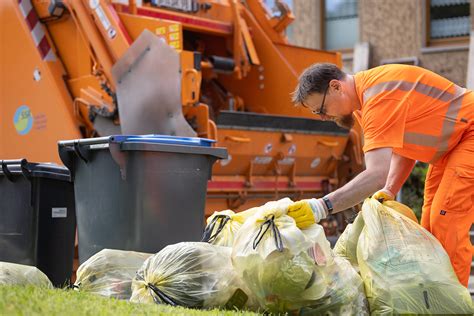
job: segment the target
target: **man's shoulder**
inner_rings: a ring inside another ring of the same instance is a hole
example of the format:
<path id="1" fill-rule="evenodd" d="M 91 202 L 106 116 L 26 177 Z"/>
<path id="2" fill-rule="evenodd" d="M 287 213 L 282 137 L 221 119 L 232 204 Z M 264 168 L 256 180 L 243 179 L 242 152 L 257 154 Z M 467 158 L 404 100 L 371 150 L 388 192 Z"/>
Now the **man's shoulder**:
<path id="1" fill-rule="evenodd" d="M 449 81 L 449 80 L 434 72 L 428 69 L 417 66 L 412 65 L 400 64 L 387 64 L 372 68 L 355 75 L 361 75 L 360 78 L 365 78 L 364 82 L 376 83 L 374 82 L 391 81 L 399 80 L 413 82 L 420 80 L 422 78 L 429 81 L 432 80 L 438 80 Z"/>
<path id="2" fill-rule="evenodd" d="M 368 89 L 375 90 L 379 90 L 378 88 L 386 86 L 398 86 L 397 83 L 412 84 L 421 83 L 430 86 L 434 86 L 440 89 L 444 89 L 452 85 L 452 82 L 445 78 L 427 69 L 418 66 L 398 64 L 389 64 L 376 67 L 356 74 L 355 77 L 357 91 L 361 94 L 365 93 Z"/>
<path id="3" fill-rule="evenodd" d="M 381 65 L 364 71 L 367 75 L 376 74 L 388 74 L 388 75 L 392 74 L 394 75 L 402 73 L 423 72 L 430 72 L 430 71 L 421 67 L 416 66 L 412 65 L 400 64 L 387 64 L 385 65 Z"/>

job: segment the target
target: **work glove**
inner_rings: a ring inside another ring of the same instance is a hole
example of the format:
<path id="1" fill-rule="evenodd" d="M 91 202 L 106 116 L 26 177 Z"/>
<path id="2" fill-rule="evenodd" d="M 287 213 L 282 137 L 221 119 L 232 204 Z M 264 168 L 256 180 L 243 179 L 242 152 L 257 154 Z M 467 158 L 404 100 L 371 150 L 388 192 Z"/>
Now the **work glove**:
<path id="1" fill-rule="evenodd" d="M 385 201 L 390 201 L 394 200 L 395 196 L 392 192 L 386 189 L 382 189 L 373 194 L 373 196 L 372 197 L 382 203 Z"/>
<path id="2" fill-rule="evenodd" d="M 318 222 L 322 219 L 326 218 L 328 214 L 325 203 L 322 199 L 317 199 L 313 198 L 311 199 L 307 199 L 301 200 L 292 204 L 288 208 L 287 215 L 293 218 L 298 228 L 304 229 Z"/>

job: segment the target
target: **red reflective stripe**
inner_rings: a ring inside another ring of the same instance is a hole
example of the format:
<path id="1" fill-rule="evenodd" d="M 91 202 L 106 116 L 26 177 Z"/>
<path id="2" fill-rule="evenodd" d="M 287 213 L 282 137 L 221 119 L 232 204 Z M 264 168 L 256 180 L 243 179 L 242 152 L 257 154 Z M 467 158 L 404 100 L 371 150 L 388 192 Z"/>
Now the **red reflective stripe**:
<path id="1" fill-rule="evenodd" d="M 129 45 L 133 43 L 133 41 L 124 26 L 117 14 L 117 13 L 113 5 L 111 4 L 109 4 L 109 9 L 114 19 L 118 25 Z"/>
<path id="2" fill-rule="evenodd" d="M 46 36 L 44 36 L 38 45 L 38 47 L 41 57 L 44 58 L 48 53 L 51 48 L 47 40 Z"/>
<path id="3" fill-rule="evenodd" d="M 276 185 L 275 181 L 254 181 L 252 186 L 250 188 L 245 186 L 245 183 L 241 181 L 208 181 L 208 189 L 262 189 L 276 189 L 274 188 L 283 189 L 299 189 L 304 188 L 317 189 L 321 189 L 321 183 L 317 181 L 298 181 L 295 186 L 289 186 L 288 181 L 279 181 Z"/>
<path id="4" fill-rule="evenodd" d="M 274 189 L 275 187 L 278 188 L 284 189 L 289 187 L 289 186 L 288 182 L 278 182 L 277 185 L 274 181 L 270 181 L 268 182 L 253 182 L 253 184 L 252 188 L 257 189 Z"/>
<path id="5" fill-rule="evenodd" d="M 141 8 L 137 8 L 137 14 L 139 15 L 156 18 L 170 20 L 186 24 L 202 27 L 213 29 L 228 33 L 232 33 L 232 26 L 230 25 L 213 22 L 195 18 L 191 17 L 185 17 L 162 12 L 154 11 Z M 128 6 L 122 5 L 123 9 L 128 9 Z"/>
<path id="6" fill-rule="evenodd" d="M 320 189 L 321 185 L 321 182 L 315 181 L 298 181 L 297 184 L 297 186 L 310 186 L 319 187 Z"/>
<path id="7" fill-rule="evenodd" d="M 28 14 L 26 18 L 26 21 L 31 31 L 32 30 L 33 30 L 36 25 L 39 21 L 38 15 L 36 13 L 34 9 L 32 9 Z"/>
<path id="8" fill-rule="evenodd" d="M 51 51 L 51 47 L 44 33 L 45 33 L 38 16 L 30 0 L 19 0 L 18 2 L 20 10 L 24 17 L 26 23 L 30 31 L 30 35 L 33 39 L 34 43 L 38 43 L 36 46 L 40 55 L 42 59 L 45 59 Z M 54 54 L 50 55 L 54 57 Z M 52 60 L 49 57 L 48 60 Z M 29 10 L 29 12 L 25 11 Z"/>
<path id="9" fill-rule="evenodd" d="M 208 184 L 208 189 L 224 189 L 222 188 L 229 189 L 242 189 L 245 187 L 244 182 L 226 181 L 209 181 Z"/>

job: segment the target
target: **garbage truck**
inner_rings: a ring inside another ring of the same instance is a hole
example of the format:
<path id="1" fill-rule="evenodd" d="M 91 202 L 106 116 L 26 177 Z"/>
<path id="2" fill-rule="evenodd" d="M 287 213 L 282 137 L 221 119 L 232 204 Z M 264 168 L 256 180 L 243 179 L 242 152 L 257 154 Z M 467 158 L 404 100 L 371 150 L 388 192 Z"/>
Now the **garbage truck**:
<path id="1" fill-rule="evenodd" d="M 290 95 L 302 70 L 315 62 L 329 62 L 342 66 L 341 54 L 290 45 L 285 31 L 295 18 L 287 4 L 277 0 L 270 5 L 264 0 L 142 0 L 2 0 L 0 6 L 2 47 L 0 51 L 1 81 L 0 155 L 3 159 L 25 157 L 34 161 L 48 161 L 61 163 L 57 151 L 58 140 L 125 134 L 159 134 L 208 138 L 216 141 L 216 146 L 228 148 L 228 159 L 220 160 L 213 168 L 213 178 L 208 184 L 206 213 L 229 208 L 238 211 L 286 196 L 295 200 L 322 195 L 345 183 L 363 169 L 360 128 L 345 130 L 330 122 L 321 121 L 307 110 L 292 106 Z"/>

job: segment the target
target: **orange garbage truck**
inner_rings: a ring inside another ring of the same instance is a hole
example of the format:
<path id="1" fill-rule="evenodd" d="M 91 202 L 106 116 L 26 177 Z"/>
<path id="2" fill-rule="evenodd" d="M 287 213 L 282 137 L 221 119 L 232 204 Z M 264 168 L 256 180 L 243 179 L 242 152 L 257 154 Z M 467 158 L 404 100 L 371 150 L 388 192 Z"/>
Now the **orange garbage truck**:
<path id="1" fill-rule="evenodd" d="M 299 72 L 314 62 L 330 62 L 342 66 L 340 53 L 301 48 L 289 44 L 285 31 L 295 17 L 284 2 L 276 0 L 274 8 L 268 8 L 262 0 L 150 0 L 146 1 L 86 0 L 5 0 L 0 2 L 1 28 L 0 71 L 1 79 L 0 156 L 4 159 L 24 157 L 34 161 L 60 162 L 57 150 L 57 140 L 82 138 L 120 134 L 161 134 L 209 138 L 217 141 L 216 146 L 228 148 L 229 157 L 215 164 L 212 179 L 208 185 L 206 213 L 227 208 L 239 211 L 285 196 L 297 199 L 322 195 L 350 179 L 363 168 L 360 133 L 357 128 L 350 131 L 339 128 L 333 122 L 323 122 L 303 108 L 293 108 L 289 95 L 296 85 Z"/>

